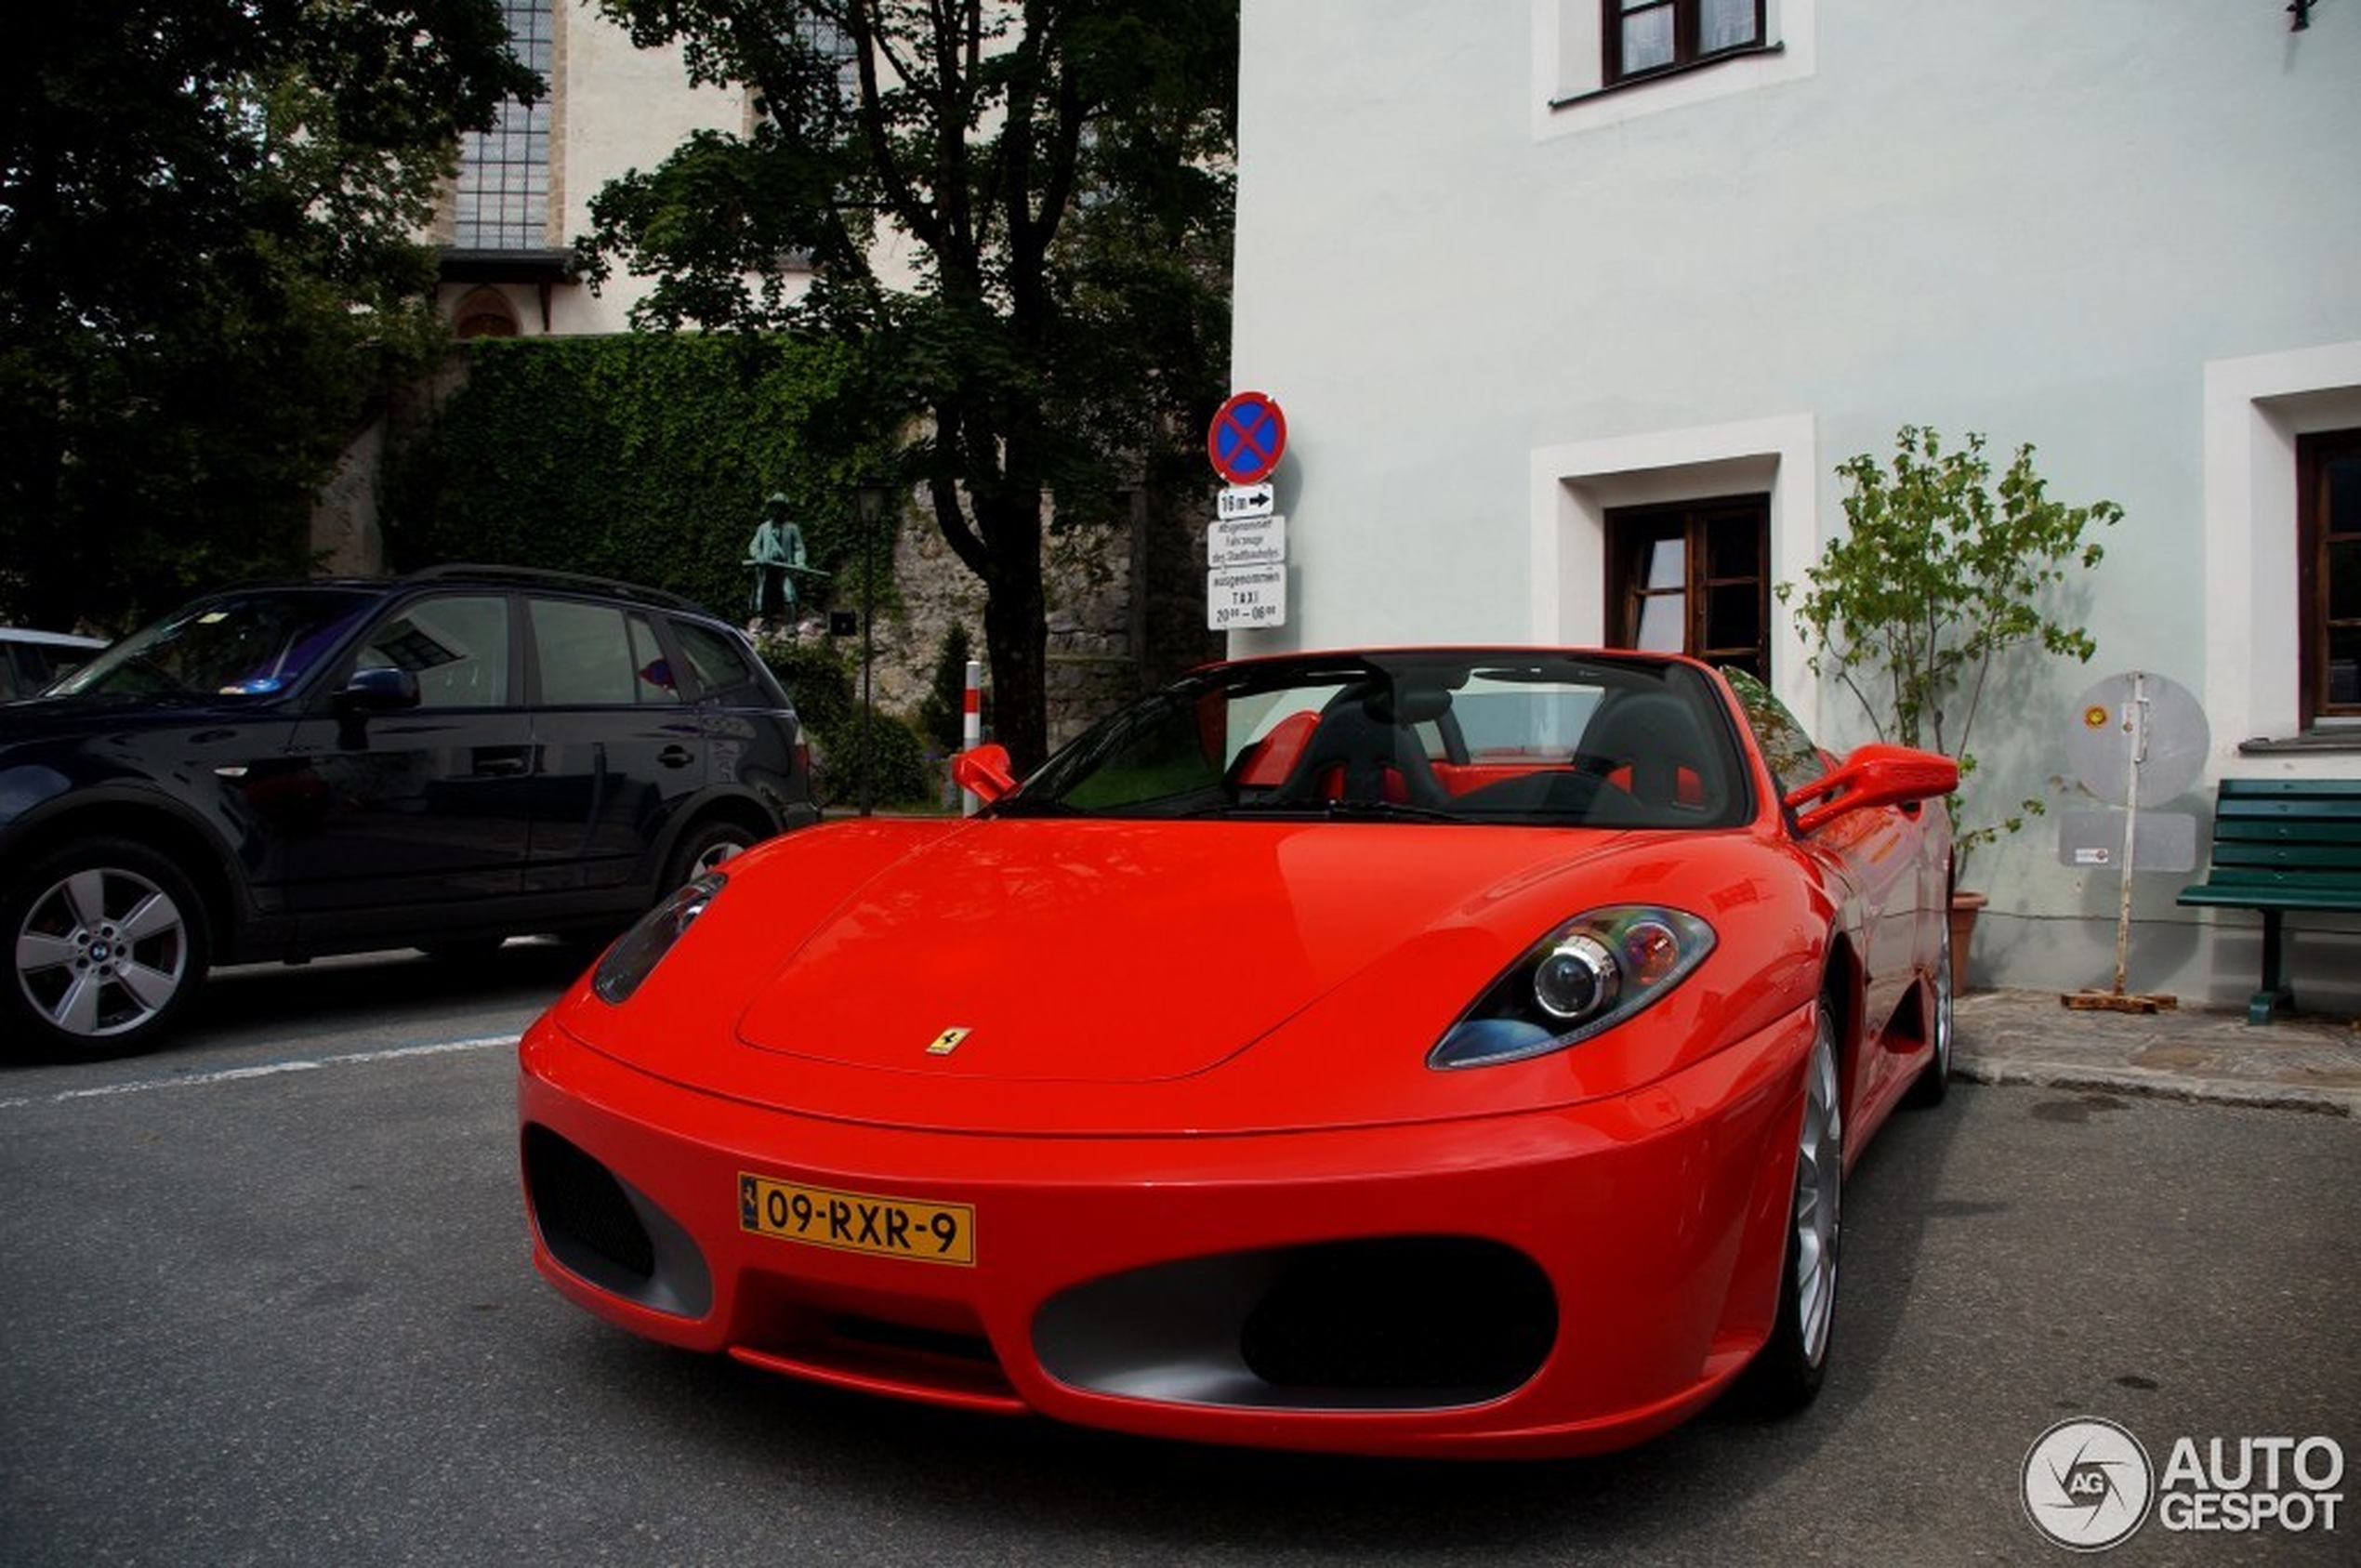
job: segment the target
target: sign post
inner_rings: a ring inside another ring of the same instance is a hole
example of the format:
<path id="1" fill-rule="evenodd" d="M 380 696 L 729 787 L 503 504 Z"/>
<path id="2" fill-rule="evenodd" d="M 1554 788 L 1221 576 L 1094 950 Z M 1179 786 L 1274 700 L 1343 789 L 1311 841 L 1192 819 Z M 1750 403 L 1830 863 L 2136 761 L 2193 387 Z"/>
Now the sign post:
<path id="1" fill-rule="evenodd" d="M 1275 489 L 1269 481 L 1285 451 L 1287 426 L 1277 402 L 1259 391 L 1235 393 L 1220 406 L 1207 431 L 1207 455 L 1215 470 L 1227 483 L 1217 498 L 1216 517 L 1207 534 L 1207 628 L 1220 631 L 1286 625 L 1286 519 L 1275 511 Z"/>
<path id="2" fill-rule="evenodd" d="M 2143 871 L 2188 872 L 2196 865 L 2196 819 L 2187 813 L 2157 811 L 2149 809 L 2179 796 L 2198 778 L 2210 747 L 2209 726 L 2195 695 L 2162 675 L 2137 670 L 2101 681 L 2083 693 L 2067 751 L 2087 793 L 2123 808 L 2121 812 L 2070 811 L 2063 816 L 2060 852 L 2062 863 L 2080 867 L 2115 867 L 2118 873 L 2117 926 L 2112 991 L 2087 989 L 2062 996 L 2063 1005 L 2075 1009 L 2153 1012 L 2176 1007 L 2173 995 L 2135 995 L 2127 991 L 2133 874 Z"/>

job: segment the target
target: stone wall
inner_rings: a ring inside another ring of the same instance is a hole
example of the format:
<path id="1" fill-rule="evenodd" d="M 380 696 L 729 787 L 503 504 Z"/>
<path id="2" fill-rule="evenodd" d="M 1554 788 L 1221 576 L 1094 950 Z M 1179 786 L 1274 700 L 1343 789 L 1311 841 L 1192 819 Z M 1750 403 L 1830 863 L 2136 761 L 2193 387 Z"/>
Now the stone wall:
<path id="1" fill-rule="evenodd" d="M 1049 740 L 1053 745 L 1064 743 L 1129 699 L 1221 652 L 1221 639 L 1203 627 L 1203 535 L 1210 507 L 1183 509 L 1134 493 L 1126 519 L 1111 524 L 1052 529 L 1045 550 Z M 984 648 L 983 585 L 951 551 L 927 507 L 914 500 L 899 519 L 892 559 L 897 604 L 877 609 L 874 652 L 875 700 L 880 711 L 912 715 L 929 693 L 937 662 L 952 626 L 966 626 L 971 657 L 983 662 L 987 713 L 991 676 Z M 858 633 L 840 640 L 858 692 L 860 647 Z M 801 636 L 825 636 L 824 618 L 807 619 Z M 817 608 L 858 609 L 857 603 L 838 598 Z"/>

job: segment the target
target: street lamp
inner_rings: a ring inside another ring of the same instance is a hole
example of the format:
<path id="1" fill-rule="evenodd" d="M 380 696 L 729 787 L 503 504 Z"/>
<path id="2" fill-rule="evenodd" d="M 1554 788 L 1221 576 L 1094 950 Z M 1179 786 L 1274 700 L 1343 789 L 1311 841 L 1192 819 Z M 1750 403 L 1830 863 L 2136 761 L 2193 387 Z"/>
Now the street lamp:
<path id="1" fill-rule="evenodd" d="M 859 814 L 865 818 L 873 813 L 876 759 L 873 740 L 874 610 L 877 573 L 877 550 L 880 521 L 885 518 L 890 494 L 886 486 L 865 483 L 855 489 L 856 512 L 862 526 L 864 556 L 862 621 L 862 721 L 860 733 L 861 772 Z"/>

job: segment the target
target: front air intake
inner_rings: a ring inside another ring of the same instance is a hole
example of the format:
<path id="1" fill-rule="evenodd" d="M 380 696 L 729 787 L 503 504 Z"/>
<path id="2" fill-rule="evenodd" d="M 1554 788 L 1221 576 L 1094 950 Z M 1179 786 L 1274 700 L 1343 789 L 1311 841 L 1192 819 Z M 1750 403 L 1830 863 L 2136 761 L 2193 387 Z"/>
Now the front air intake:
<path id="1" fill-rule="evenodd" d="M 524 1130 L 522 1150 L 526 1191 L 535 1224 L 551 1253 L 563 1264 L 597 1283 L 628 1295 L 653 1280 L 657 1262 L 653 1241 L 619 1180 L 604 1166 L 569 1140 L 536 1125 Z"/>
<path id="2" fill-rule="evenodd" d="M 1383 1392 L 1449 1389 L 1469 1395 L 1507 1392 L 1531 1377 L 1548 1352 L 1558 1330 L 1553 1295 L 1545 1274 L 1524 1255 L 1495 1243 L 1472 1238 L 1426 1236 L 1337 1243 L 1295 1250 L 1241 1325 L 1240 1351 L 1246 1366 L 1272 1385 Z"/>

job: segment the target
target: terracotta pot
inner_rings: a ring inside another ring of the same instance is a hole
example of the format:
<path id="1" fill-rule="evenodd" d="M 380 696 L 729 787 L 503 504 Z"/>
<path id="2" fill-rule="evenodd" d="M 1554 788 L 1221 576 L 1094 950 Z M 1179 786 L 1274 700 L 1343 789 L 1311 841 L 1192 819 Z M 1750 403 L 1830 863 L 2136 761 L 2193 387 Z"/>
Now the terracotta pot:
<path id="1" fill-rule="evenodd" d="M 1954 891 L 1949 911 L 1952 981 L 1954 995 L 1968 991 L 1969 956 L 1977 916 L 1988 902 L 1987 896 L 1977 892 Z"/>

